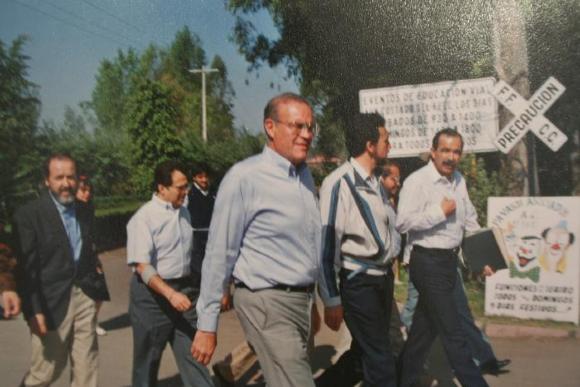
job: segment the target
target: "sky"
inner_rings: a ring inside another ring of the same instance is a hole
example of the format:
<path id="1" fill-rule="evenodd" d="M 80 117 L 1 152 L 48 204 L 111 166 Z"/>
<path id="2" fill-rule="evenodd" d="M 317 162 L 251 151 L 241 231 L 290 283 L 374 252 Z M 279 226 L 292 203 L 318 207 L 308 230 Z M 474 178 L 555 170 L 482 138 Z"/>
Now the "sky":
<path id="1" fill-rule="evenodd" d="M 264 65 L 258 72 L 247 73 L 248 64 L 238 52 L 235 43 L 229 41 L 236 18 L 226 10 L 223 0 L 0 0 L 0 40 L 9 46 L 18 35 L 24 34 L 30 37 L 22 52 L 29 57 L 29 79 L 41 87 L 39 91 L 42 104 L 41 119 L 62 123 L 65 106 L 77 107 L 80 102 L 90 100 L 100 62 L 115 57 L 119 49 L 126 50 L 131 47 L 141 52 L 151 43 L 161 47 L 168 47 L 178 30 L 186 26 L 200 37 L 208 62 L 216 55 L 220 55 L 226 64 L 229 78 L 236 94 L 233 111 L 236 127 L 244 127 L 254 133 L 261 131 L 262 111 L 268 99 L 282 91 L 298 91 L 295 80 L 286 80 L 286 69 L 281 67 L 272 69 Z M 262 12 L 252 19 L 258 31 L 274 38 L 279 36 L 268 13 Z"/>

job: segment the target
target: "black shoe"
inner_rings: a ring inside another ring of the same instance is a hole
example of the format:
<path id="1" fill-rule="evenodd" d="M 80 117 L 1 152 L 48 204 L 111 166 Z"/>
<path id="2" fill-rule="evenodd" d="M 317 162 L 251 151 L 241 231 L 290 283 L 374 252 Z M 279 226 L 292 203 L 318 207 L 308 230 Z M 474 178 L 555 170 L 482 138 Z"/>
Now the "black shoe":
<path id="1" fill-rule="evenodd" d="M 509 372 L 509 370 L 503 369 L 511 363 L 510 359 L 499 360 L 495 359 L 484 363 L 479 366 L 482 374 L 488 374 L 496 376 L 500 374 Z"/>
<path id="2" fill-rule="evenodd" d="M 214 377 L 219 381 L 219 386 L 222 387 L 234 387 L 236 383 L 229 382 L 221 373 L 218 368 L 214 365 L 212 368 L 214 373 Z"/>

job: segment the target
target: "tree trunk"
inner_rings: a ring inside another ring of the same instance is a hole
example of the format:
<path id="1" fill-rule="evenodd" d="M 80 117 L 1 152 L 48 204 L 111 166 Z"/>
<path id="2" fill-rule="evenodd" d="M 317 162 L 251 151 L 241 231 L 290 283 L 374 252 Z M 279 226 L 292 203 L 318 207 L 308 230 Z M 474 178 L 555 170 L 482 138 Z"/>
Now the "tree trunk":
<path id="1" fill-rule="evenodd" d="M 499 78 L 509 84 L 525 99 L 530 98 L 527 43 L 524 20 L 517 0 L 495 0 L 493 24 L 495 61 L 494 65 Z M 509 152 L 504 170 L 508 184 L 508 194 L 514 196 L 526 196 L 539 193 L 537 174 L 533 152 L 528 152 L 529 148 L 534 146 L 531 131 Z M 500 130 L 507 124 L 512 117 L 508 110 L 500 107 L 499 112 L 499 124 Z"/>

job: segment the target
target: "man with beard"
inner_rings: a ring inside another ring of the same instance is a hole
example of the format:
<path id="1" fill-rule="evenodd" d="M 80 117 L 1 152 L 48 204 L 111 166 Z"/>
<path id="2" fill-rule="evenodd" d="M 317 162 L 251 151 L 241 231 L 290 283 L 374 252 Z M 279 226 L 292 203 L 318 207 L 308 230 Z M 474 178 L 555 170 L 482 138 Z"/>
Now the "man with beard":
<path id="1" fill-rule="evenodd" d="M 339 366 L 328 372 L 317 381 L 317 385 L 349 385 L 357 376 L 340 364 L 352 362 L 352 358 L 361 362 L 364 386 L 396 386 L 395 362 L 389 337 L 389 329 L 393 302 L 394 280 L 391 267 L 393 257 L 397 255 L 400 238 L 394 239 L 395 235 L 390 229 L 394 222 L 394 212 L 388 203 L 388 196 L 374 172 L 378 162 L 386 158 L 390 149 L 389 136 L 384 119 L 377 113 L 357 113 L 346 131 L 350 159 L 330 174 L 323 182 L 320 192 L 320 199 L 323 228 L 322 261 L 327 286 L 320 286 L 320 293 L 325 305 L 325 322 L 332 330 L 338 330 L 344 317 L 352 338 L 351 349 L 338 361 Z M 339 268 L 339 286 L 337 282 L 336 268 Z"/>
<path id="2" fill-rule="evenodd" d="M 44 167 L 45 185 L 49 189 L 38 198 L 18 210 L 14 221 L 17 237 L 18 279 L 17 283 L 22 299 L 23 312 L 31 331 L 32 353 L 31 366 L 23 381 L 22 386 L 47 386 L 58 378 L 70 356 L 71 366 L 71 387 L 97 387 L 97 377 L 96 303 L 91 297 L 91 285 L 97 270 L 97 258 L 93 236 L 93 213 L 85 204 L 74 200 L 77 184 L 76 165 L 74 160 L 67 154 L 53 154 L 46 161 Z"/>
<path id="3" fill-rule="evenodd" d="M 410 333 L 401 355 L 400 387 L 412 386 L 422 369 L 433 340 L 439 336 L 445 349 L 449 362 L 461 384 L 465 386 L 487 386 L 468 346 L 456 301 L 453 294 L 457 282 L 458 250 L 465 233 L 479 229 L 476 211 L 469 198 L 464 178 L 456 169 L 462 155 L 463 141 L 459 133 L 451 129 L 443 129 L 434 136 L 431 152 L 431 160 L 427 165 L 410 175 L 403 186 L 398 207 L 397 228 L 400 233 L 408 233 L 408 243 L 412 246 L 410 264 L 410 278 L 420 294 Z"/>

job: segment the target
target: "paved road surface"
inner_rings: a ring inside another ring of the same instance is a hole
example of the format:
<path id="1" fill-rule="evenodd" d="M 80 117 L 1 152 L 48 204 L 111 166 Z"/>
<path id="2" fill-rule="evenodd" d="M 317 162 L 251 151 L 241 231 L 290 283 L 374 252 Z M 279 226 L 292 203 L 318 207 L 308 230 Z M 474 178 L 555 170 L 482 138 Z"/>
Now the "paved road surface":
<path id="1" fill-rule="evenodd" d="M 486 377 L 490 385 L 500 387 L 527 386 L 532 387 L 541 386 L 580 387 L 580 341 L 576 339 L 553 339 L 531 338 L 525 339 L 491 338 L 499 358 L 512 358 L 511 372 L 498 377 Z M 132 339 L 127 312 L 129 279 L 132 274 L 125 264 L 124 248 L 101 255 L 113 301 L 104 305 L 100 317 L 101 324 L 108 330 L 108 335 L 99 338 L 100 354 L 100 386 L 107 387 L 129 386 L 132 359 Z M 0 321 L 0 387 L 10 387 L 18 385 L 29 364 L 30 354 L 29 334 L 25 322 L 21 319 L 13 321 Z M 348 341 L 342 332 L 334 333 L 324 327 L 316 339 L 316 345 L 314 367 L 316 372 L 330 365 L 340 351 L 348 347 Z M 243 334 L 235 316 L 235 312 L 229 312 L 222 315 L 220 320 L 219 341 L 215 359 L 221 358 L 243 340 Z M 172 354 L 168 346 L 164 355 L 159 376 L 159 387 L 182 386 Z M 67 368 L 54 386 L 59 387 L 68 386 L 69 372 Z"/>

